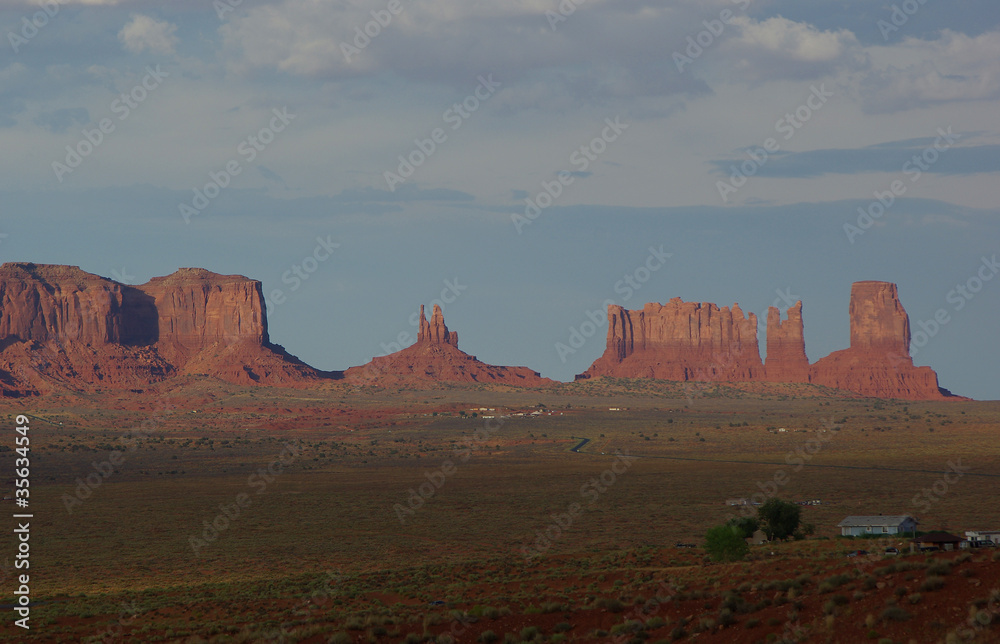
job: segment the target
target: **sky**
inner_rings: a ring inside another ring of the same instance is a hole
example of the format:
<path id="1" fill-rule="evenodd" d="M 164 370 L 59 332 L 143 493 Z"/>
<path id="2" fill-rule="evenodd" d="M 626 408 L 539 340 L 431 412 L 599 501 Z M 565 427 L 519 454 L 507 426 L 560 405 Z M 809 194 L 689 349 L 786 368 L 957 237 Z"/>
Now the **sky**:
<path id="1" fill-rule="evenodd" d="M 936 368 L 942 387 L 979 399 L 999 399 L 1000 231 L 997 182 L 1000 165 L 1000 15 L 993 1 L 796 0 L 277 0 L 67 0 L 44 3 L 0 0 L 0 260 L 66 264 L 134 285 L 190 265 L 261 280 L 268 303 L 271 339 L 319 369 L 345 369 L 415 341 L 417 307 L 438 302 L 464 350 L 491 364 L 528 366 L 551 378 L 569 381 L 604 352 L 607 301 L 633 309 L 678 297 L 765 314 L 802 300 L 807 354 L 812 362 L 849 344 L 849 293 L 853 280 L 896 282 L 914 332 L 914 362 Z"/>

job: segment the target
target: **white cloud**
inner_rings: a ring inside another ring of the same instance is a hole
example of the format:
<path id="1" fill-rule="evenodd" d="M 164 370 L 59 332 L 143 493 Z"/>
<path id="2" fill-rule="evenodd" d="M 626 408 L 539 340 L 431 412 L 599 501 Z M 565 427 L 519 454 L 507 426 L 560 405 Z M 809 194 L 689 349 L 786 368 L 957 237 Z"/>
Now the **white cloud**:
<path id="1" fill-rule="evenodd" d="M 551 0 L 516 0 L 509 2 L 488 2 L 481 0 L 438 0 L 403 2 L 403 10 L 386 25 L 375 24 L 371 11 L 381 11 L 387 4 L 353 0 L 285 0 L 253 7 L 234 17 L 220 28 L 232 70 L 271 69 L 302 76 L 341 78 L 388 74 L 422 82 L 429 81 L 464 86 L 481 74 L 491 73 L 508 85 L 522 79 L 533 83 L 549 72 L 561 73 L 568 81 L 552 90 L 574 93 L 573 83 L 597 69 L 602 76 L 587 92 L 603 96 L 616 95 L 624 87 L 635 86 L 638 96 L 704 92 L 705 86 L 694 74 L 678 74 L 670 55 L 675 49 L 683 48 L 688 31 L 700 26 L 707 7 L 687 1 L 666 6 L 649 0 L 589 0 L 581 4 L 562 3 L 576 8 L 552 29 L 545 13 L 557 11 L 561 3 Z M 347 56 L 342 44 L 360 48 Z M 367 25 L 372 36 L 357 36 Z"/>
<path id="2" fill-rule="evenodd" d="M 156 54 L 167 55 L 173 54 L 178 40 L 175 34 L 177 27 L 169 22 L 157 20 L 148 16 L 140 14 L 133 14 L 130 21 L 126 24 L 118 34 L 118 38 L 129 52 L 137 54 L 147 49 Z"/>
<path id="3" fill-rule="evenodd" d="M 1000 70 L 996 67 L 1000 56 L 1000 32 L 989 32 L 973 37 L 945 29 L 937 40 L 922 40 L 909 37 L 897 46 L 873 48 L 877 68 L 862 80 L 861 94 L 865 110 L 872 113 L 894 112 L 912 108 L 951 102 L 1000 98 Z"/>
<path id="4" fill-rule="evenodd" d="M 847 29 L 822 31 L 807 23 L 797 22 L 778 16 L 759 21 L 743 16 L 737 16 L 732 22 L 740 31 L 738 36 L 725 42 L 721 51 L 727 65 L 736 72 L 731 79 L 755 82 L 782 79 L 798 79 L 817 78 L 834 72 L 839 68 L 855 68 L 865 64 L 865 57 L 856 36 Z"/>

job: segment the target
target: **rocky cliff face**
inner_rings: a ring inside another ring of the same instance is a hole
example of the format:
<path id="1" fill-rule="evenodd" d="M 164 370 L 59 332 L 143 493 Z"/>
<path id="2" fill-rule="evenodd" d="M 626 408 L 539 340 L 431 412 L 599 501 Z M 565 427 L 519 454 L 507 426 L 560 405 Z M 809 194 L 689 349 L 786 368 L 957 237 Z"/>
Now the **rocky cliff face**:
<path id="1" fill-rule="evenodd" d="M 427 321 L 423 306 L 421 306 L 418 339 L 416 343 L 392 354 L 376 357 L 366 365 L 351 368 L 344 372 L 344 379 L 356 385 L 395 386 L 413 385 L 428 381 L 443 382 L 482 383 L 526 387 L 550 386 L 557 384 L 526 367 L 510 367 L 489 365 L 457 348 L 458 334 L 447 329 L 440 306 L 435 305 L 431 319 Z"/>
<path id="2" fill-rule="evenodd" d="M 417 344 L 449 344 L 457 348 L 458 336 L 457 332 L 449 332 L 447 327 L 444 322 L 443 313 L 439 305 L 435 304 L 430 322 L 427 321 L 425 314 L 424 305 L 420 305 L 420 317 Z"/>
<path id="3" fill-rule="evenodd" d="M 788 309 L 786 321 L 782 321 L 779 310 L 775 307 L 769 307 L 767 321 L 765 376 L 768 381 L 777 382 L 809 382 L 810 374 L 810 366 L 805 351 L 802 311 L 802 302 L 798 301 L 794 306 Z"/>
<path id="4" fill-rule="evenodd" d="M 730 308 L 707 303 L 684 302 L 677 297 L 664 304 L 646 304 L 642 310 L 628 310 L 616 305 L 608 306 L 609 327 L 605 352 L 579 379 L 603 376 L 650 378 L 674 380 L 744 381 L 762 378 L 764 371 L 760 356 L 757 335 L 757 317 L 751 313 L 747 317 L 736 303 Z"/>
<path id="5" fill-rule="evenodd" d="M 28 263 L 9 263 L 0 266 L 0 338 L 42 342 L 53 341 L 74 341 L 86 344 L 98 345 L 119 342 L 122 335 L 122 314 L 123 294 L 121 284 L 84 272 L 77 267 L 39 265 Z"/>
<path id="6" fill-rule="evenodd" d="M 147 308 L 150 304 L 157 314 L 156 327 L 156 345 L 162 354 L 178 362 L 185 362 L 198 353 L 210 347 L 243 342 L 261 346 L 268 344 L 266 310 L 260 282 L 235 275 L 219 275 L 202 269 L 183 268 L 168 276 L 155 278 L 136 289 L 149 299 L 133 303 L 143 308 L 142 318 L 147 320 L 150 315 Z"/>
<path id="7" fill-rule="evenodd" d="M 899 299 L 896 285 L 888 282 L 864 281 L 852 284 L 850 304 L 850 348 L 835 352 L 815 363 L 810 370 L 810 380 L 814 383 L 847 390 L 873 397 L 915 399 L 938 399 L 946 397 L 939 387 L 936 373 L 929 367 L 915 367 L 909 354 L 910 329 L 908 316 Z"/>
<path id="8" fill-rule="evenodd" d="M 171 376 L 186 373 L 211 375 L 238 384 L 290 384 L 317 379 L 321 374 L 269 343 L 261 283 L 239 276 L 223 276 L 200 269 L 183 269 L 135 288 L 84 272 L 77 267 L 13 263 L 0 266 L 0 384 L 7 393 L 41 393 L 56 388 L 138 388 Z"/>
<path id="9" fill-rule="evenodd" d="M 810 366 L 805 351 L 801 301 L 788 310 L 785 322 L 773 306 L 768 311 L 766 368 L 761 364 L 756 333 L 756 318 L 751 314 L 745 318 L 738 306 L 720 309 L 712 304 L 695 304 L 675 298 L 665 305 L 649 304 L 637 312 L 611 305 L 608 312 L 609 326 L 606 351 L 579 379 L 603 376 L 675 380 L 757 381 L 819 384 L 874 397 L 927 400 L 951 397 L 946 391 L 939 389 L 936 373 L 928 367 L 915 367 L 909 355 L 910 332 L 908 317 L 900 302 L 895 283 L 866 281 L 853 284 L 850 304 L 851 348 L 833 353 Z"/>

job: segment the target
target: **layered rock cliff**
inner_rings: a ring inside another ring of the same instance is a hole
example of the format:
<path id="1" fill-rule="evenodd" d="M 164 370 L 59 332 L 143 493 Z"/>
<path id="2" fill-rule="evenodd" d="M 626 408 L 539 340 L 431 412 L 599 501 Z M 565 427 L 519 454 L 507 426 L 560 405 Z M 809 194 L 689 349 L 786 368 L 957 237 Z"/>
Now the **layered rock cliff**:
<path id="1" fill-rule="evenodd" d="M 11 263 L 0 266 L 0 383 L 7 395 L 46 392 L 59 387 L 71 389 L 104 388 L 139 388 L 172 376 L 186 373 L 211 375 L 237 384 L 293 384 L 319 378 L 323 375 L 269 343 L 264 304 L 260 283 L 241 276 L 223 276 L 200 269 L 184 269 L 134 288 L 82 271 L 77 267 Z"/>
<path id="2" fill-rule="evenodd" d="M 121 284 L 82 271 L 77 267 L 8 263 L 0 266 L 0 338 L 39 342 L 71 340 L 86 344 L 100 345 L 121 342 L 123 293 Z"/>
<path id="3" fill-rule="evenodd" d="M 736 303 L 730 308 L 707 303 L 684 302 L 678 297 L 665 304 L 649 303 L 641 310 L 629 310 L 617 305 L 609 306 L 608 315 L 609 327 L 605 352 L 579 379 L 605 376 L 675 380 L 724 381 L 744 381 L 762 379 L 764 371 L 760 356 L 757 334 L 757 317 L 751 313 L 747 317 Z"/>
<path id="4" fill-rule="evenodd" d="M 873 397 L 915 399 L 938 399 L 948 397 L 939 387 L 936 373 L 929 367 L 915 367 L 909 354 L 910 336 L 909 318 L 899 299 L 896 285 L 888 282 L 864 281 L 852 284 L 849 310 L 850 318 L 850 348 L 832 353 L 810 367 L 810 382 L 851 391 Z"/>
<path id="5" fill-rule="evenodd" d="M 489 365 L 457 348 L 458 334 L 447 329 L 440 306 L 435 305 L 429 322 L 426 317 L 424 307 L 420 308 L 418 339 L 413 345 L 388 355 L 376 357 L 366 365 L 351 368 L 344 372 L 344 379 L 356 385 L 393 386 L 407 386 L 429 381 L 442 382 L 480 383 L 528 387 L 547 386 L 557 384 L 526 367 L 510 367 Z"/>
<path id="6" fill-rule="evenodd" d="M 852 285 L 850 305 L 851 346 L 809 365 L 805 350 L 801 300 L 788 310 L 785 322 L 775 306 L 768 309 L 766 366 L 761 364 L 756 333 L 756 318 L 751 314 L 745 318 L 736 304 L 731 310 L 710 304 L 695 304 L 674 298 L 667 304 L 647 304 L 639 312 L 612 305 L 608 311 L 609 326 L 606 351 L 579 379 L 603 376 L 678 380 L 746 382 L 759 381 L 818 384 L 875 397 L 921 400 L 956 398 L 938 386 L 937 374 L 929 367 L 915 367 L 909 354 L 910 333 L 908 317 L 899 299 L 896 284 L 866 280 Z"/>
<path id="7" fill-rule="evenodd" d="M 802 315 L 802 301 L 798 302 L 787 310 L 787 319 L 782 322 L 779 310 L 773 306 L 768 309 L 766 340 L 765 379 L 772 382 L 810 382 L 810 365 L 805 351 L 804 334 Z"/>

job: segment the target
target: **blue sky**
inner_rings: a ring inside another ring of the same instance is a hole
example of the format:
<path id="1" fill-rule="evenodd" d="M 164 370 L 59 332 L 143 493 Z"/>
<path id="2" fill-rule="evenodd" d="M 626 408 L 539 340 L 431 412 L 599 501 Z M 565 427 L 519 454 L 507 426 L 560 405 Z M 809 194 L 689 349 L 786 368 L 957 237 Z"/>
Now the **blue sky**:
<path id="1" fill-rule="evenodd" d="M 1000 316 L 1000 281 L 979 278 L 1000 249 L 997 200 L 1000 16 L 991 3 L 724 0 L 663 2 L 635 0 L 514 0 L 502 3 L 461 0 L 251 1 L 68 0 L 50 5 L 3 0 L 0 14 L 0 260 L 71 264 L 134 284 L 188 265 L 260 278 L 271 302 L 271 338 L 318 368 L 341 369 L 367 361 L 395 341 L 415 337 L 412 312 L 438 298 L 462 348 L 491 363 L 527 365 L 555 379 L 570 380 L 603 352 L 605 325 L 570 354 L 558 350 L 608 298 L 632 308 L 678 296 L 762 313 L 776 301 L 803 299 L 808 356 L 814 361 L 847 345 L 850 282 L 865 279 L 896 281 L 915 330 L 942 308 L 949 316 L 914 358 L 937 369 L 943 386 L 976 398 L 1000 399 L 996 321 Z M 621 285 L 659 247 L 672 257 L 635 290 Z M 314 256 L 319 238 L 339 246 Z"/>

